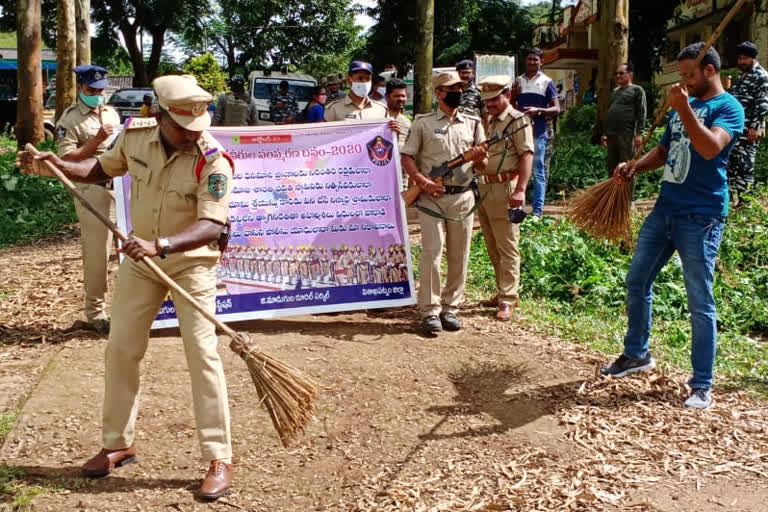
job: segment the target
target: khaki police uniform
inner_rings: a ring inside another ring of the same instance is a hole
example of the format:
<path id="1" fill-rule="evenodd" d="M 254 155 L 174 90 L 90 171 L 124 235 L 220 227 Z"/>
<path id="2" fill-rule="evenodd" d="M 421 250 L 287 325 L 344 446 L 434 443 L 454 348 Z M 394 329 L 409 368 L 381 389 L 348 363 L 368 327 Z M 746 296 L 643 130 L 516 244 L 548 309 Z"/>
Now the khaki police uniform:
<path id="1" fill-rule="evenodd" d="M 370 120 L 383 119 L 388 117 L 388 112 L 387 107 L 380 103 L 372 100 L 366 97 L 360 106 L 356 105 L 349 96 L 345 96 L 344 98 L 326 105 L 324 117 L 326 121 Z"/>
<path id="2" fill-rule="evenodd" d="M 422 240 L 422 253 L 420 263 L 418 306 L 423 317 L 449 312 L 456 313 L 463 298 L 467 271 L 473 221 L 471 214 L 459 222 L 437 218 L 419 211 L 419 218 Z M 415 117 L 401 154 L 411 155 L 422 173 L 428 176 L 432 168 L 464 152 L 485 140 L 485 133 L 480 118 L 457 111 L 454 118 L 449 117 L 440 109 L 435 112 Z M 459 219 L 468 214 L 474 206 L 474 197 L 469 187 L 471 179 L 461 183 L 456 182 L 452 175 L 443 180 L 445 185 L 453 187 L 467 187 L 465 191 L 458 193 L 447 193 L 436 199 L 423 192 L 418 200 L 419 205 L 435 211 L 442 211 L 448 217 Z M 441 290 L 440 275 L 440 264 L 444 245 L 448 254 L 446 286 Z M 473 165 L 468 163 L 461 168 L 471 177 Z"/>
<path id="3" fill-rule="evenodd" d="M 508 221 L 509 200 L 517 184 L 519 160 L 526 153 L 534 153 L 535 149 L 532 128 L 525 115 L 515 109 L 510 105 L 500 115 L 491 117 L 487 129 L 488 137 L 501 136 L 527 123 L 527 127 L 515 133 L 503 143 L 498 143 L 489 148 L 489 163 L 479 178 L 479 192 L 484 199 L 477 212 L 489 256 L 495 271 L 498 301 L 514 307 L 519 298 L 520 265 L 521 261 L 519 247 L 520 225 Z M 483 99 L 490 99 L 501 93 L 513 80 L 507 76 L 492 76 L 485 79 L 479 84 Z"/>
<path id="4" fill-rule="evenodd" d="M 88 322 L 92 323 L 99 320 L 107 320 L 105 297 L 108 287 L 108 261 L 112 238 L 112 232 L 77 200 L 75 206 L 80 226 L 83 267 L 83 280 L 85 292 L 85 314 Z M 102 105 L 94 110 L 78 100 L 76 104 L 66 109 L 57 123 L 58 153 L 61 157 L 81 147 L 90 139 L 96 136 L 102 125 L 120 125 L 119 113 L 112 107 Z M 114 221 L 115 216 L 113 191 L 103 185 L 78 183 L 76 187 L 91 204 L 100 212 Z M 106 151 L 108 144 L 107 139 L 98 146 L 93 156 L 97 157 Z"/>
<path id="5" fill-rule="evenodd" d="M 194 149 L 166 155 L 159 128 L 153 118 L 133 119 L 118 138 L 112 148 L 99 157 L 101 167 L 108 176 L 118 177 L 128 173 L 131 177 L 131 218 L 134 236 L 147 240 L 176 235 L 203 218 L 223 224 L 227 221 L 232 178 L 232 169 L 214 138 L 205 130 Z M 106 351 L 105 388 L 103 415 L 103 441 L 105 449 L 120 449 L 132 445 L 139 400 L 139 365 L 147 347 L 149 329 L 170 289 L 143 263 L 125 257 L 120 267 L 112 307 L 112 326 Z M 215 326 L 182 298 L 173 296 L 191 379 L 195 419 L 202 455 L 207 460 L 231 458 L 231 436 L 226 381 L 217 347 Z M 155 256 L 153 261 L 211 312 L 215 312 L 216 275 L 215 267 L 221 253 L 216 242 L 193 250 L 170 253 L 165 260 Z M 160 106 L 180 125 L 194 131 L 201 131 L 211 123 L 205 107 L 212 97 L 190 80 L 176 75 L 155 79 L 154 86 Z M 198 180 L 195 170 L 202 158 L 205 162 Z"/>

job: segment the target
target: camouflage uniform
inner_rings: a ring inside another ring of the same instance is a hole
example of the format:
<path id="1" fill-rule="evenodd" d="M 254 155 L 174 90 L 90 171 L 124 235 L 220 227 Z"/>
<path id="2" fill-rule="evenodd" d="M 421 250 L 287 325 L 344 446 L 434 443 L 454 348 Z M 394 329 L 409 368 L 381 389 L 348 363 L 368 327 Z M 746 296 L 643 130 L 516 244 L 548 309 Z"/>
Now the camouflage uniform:
<path id="1" fill-rule="evenodd" d="M 340 100 L 345 98 L 348 95 L 340 88 L 334 93 L 333 93 L 329 91 L 327 93 L 327 98 L 326 103 L 330 103 L 331 102 Z"/>
<path id="2" fill-rule="evenodd" d="M 736 197 L 750 190 L 754 182 L 754 165 L 759 142 L 749 142 L 747 136 L 748 130 L 753 129 L 759 132 L 764 131 L 766 114 L 768 116 L 768 73 L 756 62 L 754 66 L 750 71 L 741 74 L 729 91 L 742 105 L 745 111 L 745 123 L 744 132 L 731 151 L 727 167 L 727 171 L 731 193 Z"/>
<path id="3" fill-rule="evenodd" d="M 285 94 L 283 94 L 278 90 L 271 95 L 270 102 L 270 111 L 272 123 L 282 123 L 289 117 L 293 118 L 294 122 L 296 120 L 299 112 L 298 104 L 295 95 L 289 91 Z M 278 106 L 279 101 L 285 105 L 281 108 Z"/>
<path id="4" fill-rule="evenodd" d="M 464 112 L 480 117 L 484 108 L 484 103 L 479 91 L 474 85 L 470 85 L 462 94 L 460 105 L 460 107 Z"/>

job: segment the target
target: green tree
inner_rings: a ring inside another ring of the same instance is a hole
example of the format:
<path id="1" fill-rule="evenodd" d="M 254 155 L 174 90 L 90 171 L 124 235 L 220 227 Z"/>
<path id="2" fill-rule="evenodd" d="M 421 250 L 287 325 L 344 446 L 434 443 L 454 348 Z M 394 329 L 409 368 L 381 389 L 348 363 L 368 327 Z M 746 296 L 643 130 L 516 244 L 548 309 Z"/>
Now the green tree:
<path id="1" fill-rule="evenodd" d="M 330 56 L 344 54 L 359 44 L 359 29 L 354 22 L 355 10 L 348 0 L 219 0 L 206 15 L 184 27 L 180 34 L 185 45 L 193 51 L 210 51 L 225 57 L 229 74 L 242 73 L 265 65 L 289 65 L 294 68 L 308 67 L 322 70 L 332 66 Z"/>
<path id="2" fill-rule="evenodd" d="M 534 25 L 529 10 L 510 0 L 435 0 L 434 41 L 434 66 L 449 66 L 464 58 L 471 58 L 474 51 L 484 52 L 513 53 L 530 44 Z M 387 63 L 394 63 L 402 70 L 414 62 L 418 30 L 416 3 L 411 0 L 379 0 L 378 5 L 367 10 L 369 15 L 378 21 L 370 30 L 364 54 L 378 68 Z"/>
<path id="3" fill-rule="evenodd" d="M 183 72 L 195 76 L 200 86 L 205 89 L 212 92 L 222 91 L 226 89 L 226 75 L 222 70 L 218 62 L 212 53 L 207 53 L 191 59 L 183 66 Z"/>
<path id="4" fill-rule="evenodd" d="M 635 82 L 650 82 L 656 72 L 661 70 L 661 58 L 668 45 L 667 24 L 674 16 L 679 3 L 666 0 L 644 0 L 642 1 L 631 1 L 629 8 L 630 22 L 629 45 L 629 57 L 634 67 Z"/>
<path id="5" fill-rule="evenodd" d="M 102 30 L 111 31 L 119 30 L 122 36 L 134 70 L 134 86 L 147 86 L 160 73 L 163 50 L 168 32 L 181 31 L 188 25 L 193 23 L 210 10 L 209 0 L 104 0 L 100 2 L 93 2 L 93 21 L 102 24 Z M 142 49 L 138 42 L 138 36 L 145 32 L 149 34 L 152 41 L 148 59 L 145 61 Z M 162 66 L 167 69 L 167 62 Z"/>

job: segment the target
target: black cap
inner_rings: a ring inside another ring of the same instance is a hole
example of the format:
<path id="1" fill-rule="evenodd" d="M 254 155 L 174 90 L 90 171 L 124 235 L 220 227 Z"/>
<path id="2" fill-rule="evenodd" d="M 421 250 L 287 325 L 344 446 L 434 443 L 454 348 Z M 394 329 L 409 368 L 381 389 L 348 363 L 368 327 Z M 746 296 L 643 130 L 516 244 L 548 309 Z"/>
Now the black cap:
<path id="1" fill-rule="evenodd" d="M 737 55 L 743 55 L 752 58 L 756 58 L 758 55 L 758 47 L 753 43 L 749 41 L 745 41 L 736 46 Z"/>
<path id="2" fill-rule="evenodd" d="M 289 87 L 289 84 L 287 80 L 281 80 L 279 84 L 279 85 L 280 88 L 287 87 L 285 88 Z"/>
<path id="3" fill-rule="evenodd" d="M 241 75 L 235 75 L 233 76 L 232 76 L 229 82 L 230 86 L 235 85 L 244 85 L 245 81 L 245 78 Z"/>
<path id="4" fill-rule="evenodd" d="M 474 61 L 470 59 L 466 59 L 461 61 L 456 65 L 456 70 L 473 69 L 474 69 Z"/>

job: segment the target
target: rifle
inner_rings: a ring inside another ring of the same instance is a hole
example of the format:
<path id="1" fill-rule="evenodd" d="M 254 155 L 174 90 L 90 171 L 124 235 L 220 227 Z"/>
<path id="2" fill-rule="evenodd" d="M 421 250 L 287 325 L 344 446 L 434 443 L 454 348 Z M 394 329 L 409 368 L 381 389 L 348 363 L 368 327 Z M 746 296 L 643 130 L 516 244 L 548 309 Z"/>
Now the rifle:
<path id="1" fill-rule="evenodd" d="M 447 175 L 452 174 L 455 179 L 460 182 L 466 182 L 469 177 L 461 168 L 462 165 L 468 162 L 468 155 L 470 150 L 467 151 L 453 158 L 433 167 L 429 174 L 430 178 L 437 184 L 441 184 Z M 496 135 L 474 147 L 484 147 L 487 149 L 496 144 L 511 137 L 515 133 L 531 125 L 525 116 L 524 121 L 522 125 L 509 132 L 504 131 L 501 135 Z M 419 197 L 422 192 L 422 188 L 413 182 L 401 195 L 406 206 L 411 206 Z M 507 128 L 508 130 L 512 123 Z"/>

